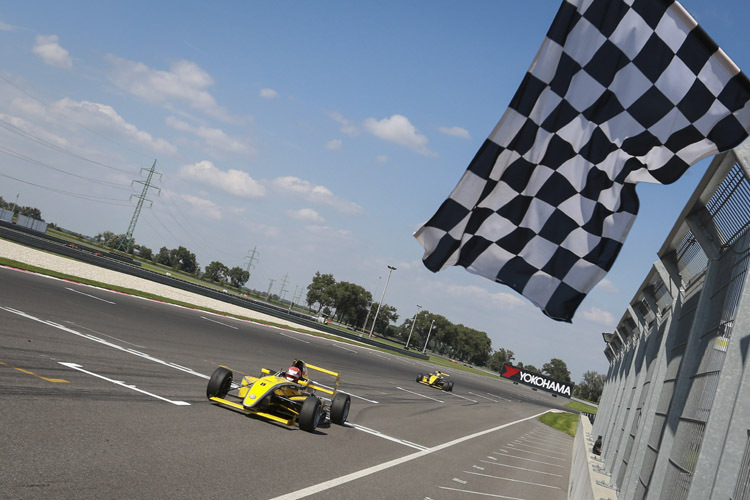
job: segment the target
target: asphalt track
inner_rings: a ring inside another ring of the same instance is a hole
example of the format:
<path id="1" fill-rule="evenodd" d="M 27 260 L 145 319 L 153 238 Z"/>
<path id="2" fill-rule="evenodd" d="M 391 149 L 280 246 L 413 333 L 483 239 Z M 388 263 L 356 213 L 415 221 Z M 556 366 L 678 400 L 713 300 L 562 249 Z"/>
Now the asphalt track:
<path id="1" fill-rule="evenodd" d="M 560 406 L 566 401 L 511 383 L 450 369 L 455 391 L 450 394 L 415 383 L 417 374 L 433 368 L 424 362 L 351 345 L 0 267 L 0 497 L 9 499 L 192 498 L 460 499 L 494 498 L 562 500 L 566 499 L 573 439 L 538 422 L 536 416 Z M 348 425 L 331 425 L 311 434 L 218 407 L 205 400 L 206 381 L 217 365 L 229 366 L 238 378 L 243 374 L 258 375 L 261 367 L 284 369 L 295 357 L 342 373 L 340 389 L 353 395 Z"/>

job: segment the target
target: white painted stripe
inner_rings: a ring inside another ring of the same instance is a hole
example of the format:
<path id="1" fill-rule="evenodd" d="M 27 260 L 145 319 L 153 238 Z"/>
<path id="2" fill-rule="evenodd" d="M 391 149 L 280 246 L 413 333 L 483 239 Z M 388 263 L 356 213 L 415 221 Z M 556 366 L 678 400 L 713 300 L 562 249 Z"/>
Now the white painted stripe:
<path id="1" fill-rule="evenodd" d="M 423 446 L 403 440 L 384 434 L 379 431 L 372 429 L 356 424 L 348 422 L 343 425 L 345 426 L 354 428 L 363 432 L 371 434 L 381 438 L 411 447 L 420 450 L 425 450 L 428 448 Z"/>
<path id="2" fill-rule="evenodd" d="M 226 324 L 209 318 L 203 317 L 205 316 L 200 316 L 200 318 L 213 323 L 219 324 L 219 325 L 238 330 L 238 327 Z"/>
<path id="3" fill-rule="evenodd" d="M 534 452 L 525 450 L 508 444 L 508 448 L 515 451 L 519 451 L 525 453 L 537 455 L 560 461 L 564 461 L 568 460 L 566 458 L 562 458 L 552 457 L 547 454 Z"/>
<path id="4" fill-rule="evenodd" d="M 549 475 L 557 477 L 563 477 L 562 475 L 531 469 L 520 467 L 504 464 L 496 462 L 490 462 L 483 460 L 480 461 L 487 464 L 489 464 L 504 467 L 517 469 L 535 473 L 540 474 Z M 496 458 L 492 457 L 487 457 L 493 460 L 497 460 Z"/>
<path id="5" fill-rule="evenodd" d="M 147 346 L 138 345 L 110 335 L 105 334 L 89 328 L 82 326 L 70 321 L 66 321 L 64 322 L 78 328 L 86 330 L 123 343 L 128 344 L 134 347 L 139 348 L 147 348 Z"/>
<path id="6" fill-rule="evenodd" d="M 445 490 L 465 493 L 483 496 L 486 496 L 494 498 L 499 498 L 509 500 L 524 500 L 526 499 L 516 497 L 512 497 L 496 494 L 481 492 L 472 491 L 440 486 L 439 488 Z"/>
<path id="7" fill-rule="evenodd" d="M 357 351 L 341 346 L 337 344 L 332 344 L 333 346 L 346 351 L 353 353 L 358 353 Z"/>
<path id="8" fill-rule="evenodd" d="M 452 480 L 460 484 L 464 484 L 464 485 L 468 483 L 468 481 L 462 480 L 454 477 Z"/>
<path id="9" fill-rule="evenodd" d="M 528 458 L 516 456 L 505 453 L 491 452 L 493 453 L 500 456 L 504 456 L 512 458 L 515 458 L 528 461 L 531 462 L 558 467 L 562 468 L 563 466 L 558 464 L 554 464 Z"/>
<path id="10" fill-rule="evenodd" d="M 94 296 L 80 291 L 67 287 L 65 287 L 67 290 L 86 296 L 106 303 L 111 304 L 115 304 L 117 303 L 113 302 Z"/>
<path id="11" fill-rule="evenodd" d="M 82 366 L 77 364 L 64 362 L 59 362 L 59 364 L 107 381 L 112 383 L 150 396 L 175 405 L 182 406 L 189 406 L 189 403 L 182 401 L 173 401 L 157 395 L 137 388 L 136 386 L 127 384 L 121 381 L 117 381 L 89 371 L 84 370 Z"/>
<path id="12" fill-rule="evenodd" d="M 494 397 L 510 402 L 512 402 L 512 400 L 508 398 L 503 397 L 492 393 L 486 393 Z"/>
<path id="13" fill-rule="evenodd" d="M 549 448 L 541 447 L 523 443 L 524 442 L 519 442 L 518 446 L 523 446 L 534 449 L 545 451 L 548 453 L 558 454 L 559 455 L 568 456 L 570 453 L 555 451 L 554 451 Z"/>
<path id="14" fill-rule="evenodd" d="M 491 401 L 497 403 L 498 401 L 487 397 L 482 395 L 471 392 L 468 393 L 478 397 Z"/>
<path id="15" fill-rule="evenodd" d="M 339 392 L 350 395 L 350 396 L 375 404 L 379 404 L 379 402 L 377 401 L 368 399 L 349 392 L 344 391 L 340 389 L 337 391 Z M 314 386 L 315 385 L 328 389 L 332 391 L 333 387 L 328 386 L 318 382 L 314 382 Z"/>
<path id="16" fill-rule="evenodd" d="M 449 394 L 456 397 L 473 402 L 473 403 L 477 403 L 477 401 L 457 394 L 455 394 L 452 392 L 447 393 Z"/>
<path id="17" fill-rule="evenodd" d="M 464 473 L 485 477 L 503 480 L 537 486 L 560 490 L 561 488 L 554 486 L 547 485 L 540 483 L 530 482 L 514 479 L 496 476 L 486 474 L 467 471 L 464 471 Z"/>
<path id="18" fill-rule="evenodd" d="M 190 374 L 196 376 L 206 379 L 211 378 L 208 376 L 194 371 L 194 370 L 169 362 L 164 361 L 153 357 L 149 355 L 133 349 L 123 347 L 90 334 L 85 334 L 59 324 L 50 321 L 46 321 L 35 317 L 18 310 L 6 307 L 0 307 L 0 309 L 5 310 L 12 313 L 67 332 L 78 336 L 121 351 L 129 353 L 162 365 L 171 367 Z"/>
<path id="19" fill-rule="evenodd" d="M 481 436 L 530 420 L 537 418 L 547 412 L 543 412 L 522 419 L 495 427 L 456 439 L 437 446 L 367 468 L 302 489 L 282 495 L 270 500 L 294 500 L 327 490 L 335 487 L 411 461 L 431 454 Z"/>
<path id="20" fill-rule="evenodd" d="M 396 387 L 397 389 L 428 399 L 439 402 L 439 403 L 443 403 L 445 402 L 440 400 L 418 393 L 410 390 L 404 389 L 400 387 Z"/>
<path id="21" fill-rule="evenodd" d="M 294 340 L 309 344 L 310 342 L 303 339 L 300 339 L 295 337 L 291 335 L 286 334 L 281 332 L 277 332 L 281 335 Z"/>

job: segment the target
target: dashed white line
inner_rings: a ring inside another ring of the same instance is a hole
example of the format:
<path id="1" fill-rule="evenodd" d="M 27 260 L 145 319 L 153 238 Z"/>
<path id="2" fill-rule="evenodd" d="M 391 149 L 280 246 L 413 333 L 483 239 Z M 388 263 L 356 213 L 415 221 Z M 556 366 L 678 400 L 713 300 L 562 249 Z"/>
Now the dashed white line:
<path id="1" fill-rule="evenodd" d="M 218 324 L 222 326 L 223 326 L 237 330 L 239 328 L 235 326 L 226 324 L 203 316 L 200 316 L 200 318 L 210 322 Z"/>
<path id="2" fill-rule="evenodd" d="M 478 397 L 491 401 L 497 403 L 498 401 L 472 392 L 470 392 L 468 393 Z"/>
<path id="3" fill-rule="evenodd" d="M 515 451 L 520 451 L 524 453 L 532 454 L 542 456 L 547 458 L 552 459 L 563 461 L 567 460 L 563 458 L 552 457 L 547 454 L 534 452 L 525 450 L 514 446 L 508 445 L 508 448 Z"/>
<path id="4" fill-rule="evenodd" d="M 143 390 L 138 388 L 134 385 L 127 384 L 121 381 L 117 381 L 92 372 L 84 370 L 82 366 L 74 363 L 59 362 L 59 364 L 107 381 L 112 383 L 150 396 L 175 405 L 182 406 L 189 406 L 189 403 L 182 401 L 173 401 L 163 397 Z"/>
<path id="5" fill-rule="evenodd" d="M 295 500 L 328 490 L 335 487 L 397 466 L 459 444 L 464 442 L 508 427 L 513 425 L 537 418 L 547 412 L 544 412 L 511 422 L 453 440 L 443 444 L 380 464 L 336 478 L 305 488 L 276 497 L 271 500 Z M 511 499 L 513 497 L 506 497 L 494 495 L 489 495 L 499 498 Z M 522 499 L 512 499 L 515 500 L 524 500 Z"/>
<path id="6" fill-rule="evenodd" d="M 408 446 L 412 448 L 417 449 L 422 451 L 427 450 L 427 447 L 414 443 L 404 440 L 389 436 L 373 429 L 368 428 L 360 425 L 348 422 L 343 425 L 377 436 L 384 439 Z"/>
<path id="7" fill-rule="evenodd" d="M 450 392 L 447 394 L 451 394 L 453 396 L 464 399 L 470 401 L 474 403 L 477 403 L 477 401 L 460 395 Z"/>
<path id="8" fill-rule="evenodd" d="M 68 287 L 64 287 L 68 290 L 85 296 L 107 303 L 110 304 L 117 304 L 114 302 L 110 301 L 91 295 Z"/>
<path id="9" fill-rule="evenodd" d="M 397 389 L 428 399 L 441 403 L 445 402 L 440 400 L 418 393 L 410 390 L 404 389 L 400 387 L 396 387 Z"/>
<path id="10" fill-rule="evenodd" d="M 357 354 L 358 352 L 354 350 L 341 346 L 337 344 L 332 344 L 333 346 L 346 351 Z"/>
<path id="11" fill-rule="evenodd" d="M 551 466 L 558 467 L 562 468 L 563 466 L 558 464 L 554 464 L 542 461 L 532 459 L 523 457 L 516 456 L 505 453 L 491 452 L 493 453 L 500 456 L 504 456 L 512 458 L 515 458 L 531 462 L 538 463 Z"/>
<path id="12" fill-rule="evenodd" d="M 492 393 L 486 393 L 494 397 L 510 402 L 512 402 L 512 400 L 508 398 L 503 397 Z"/>
<path id="13" fill-rule="evenodd" d="M 468 490 L 464 490 L 453 488 L 440 486 L 439 488 L 445 490 L 466 493 L 477 495 L 503 499 L 510 500 L 524 500 L 526 499 L 516 497 L 512 497 L 496 494 L 487 493 Z"/>
<path id="14" fill-rule="evenodd" d="M 563 477 L 562 475 L 531 469 L 504 464 L 496 462 L 490 462 L 483 460 L 479 461 L 481 462 L 497 466 L 512 468 L 525 471 L 532 472 L 539 474 L 549 475 L 557 477 Z M 493 457 L 487 457 L 496 461 L 497 459 Z"/>
<path id="15" fill-rule="evenodd" d="M 293 336 L 281 332 L 277 332 L 281 335 L 294 340 L 305 343 L 309 344 L 311 342 L 301 339 L 297 338 Z"/>
<path id="16" fill-rule="evenodd" d="M 496 476 L 474 472 L 468 471 L 464 471 L 464 473 L 475 475 L 483 477 L 498 479 L 513 482 L 531 485 L 549 488 L 552 489 L 556 489 L 560 490 L 560 487 L 547 485 L 540 483 L 531 482 L 514 479 Z"/>

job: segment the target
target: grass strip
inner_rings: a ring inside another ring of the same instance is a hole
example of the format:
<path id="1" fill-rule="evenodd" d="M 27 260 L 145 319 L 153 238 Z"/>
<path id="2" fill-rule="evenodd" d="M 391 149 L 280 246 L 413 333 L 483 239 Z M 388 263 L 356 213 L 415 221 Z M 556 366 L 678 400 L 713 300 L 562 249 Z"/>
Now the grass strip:
<path id="1" fill-rule="evenodd" d="M 565 413 L 560 413 L 548 412 L 539 418 L 540 422 L 567 434 L 573 437 L 575 437 L 579 416 L 578 414 L 563 412 Z"/>

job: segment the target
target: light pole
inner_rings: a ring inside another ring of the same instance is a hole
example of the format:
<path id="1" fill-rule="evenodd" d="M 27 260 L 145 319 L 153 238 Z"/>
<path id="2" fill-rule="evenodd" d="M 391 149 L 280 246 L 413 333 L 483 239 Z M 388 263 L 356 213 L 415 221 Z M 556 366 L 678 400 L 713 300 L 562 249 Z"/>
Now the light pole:
<path id="1" fill-rule="evenodd" d="M 392 271 L 396 270 L 396 268 L 392 266 L 388 265 L 389 273 L 381 297 L 379 305 L 376 312 L 370 332 L 368 338 L 371 338 L 373 333 L 374 327 L 376 323 L 377 318 L 383 302 L 384 297 L 390 278 Z"/>
<path id="2" fill-rule="evenodd" d="M 431 332 L 434 324 L 434 320 L 433 319 L 429 330 L 428 333 L 427 339 L 425 343 L 424 347 L 422 351 L 422 354 L 424 354 L 426 350 L 427 345 L 429 341 L 430 335 Z"/>
<path id="3" fill-rule="evenodd" d="M 419 313 L 422 307 L 421 305 L 417 305 L 418 310 L 415 314 L 413 320 L 411 329 L 405 347 L 407 349 L 412 335 L 415 323 L 416 317 Z"/>

